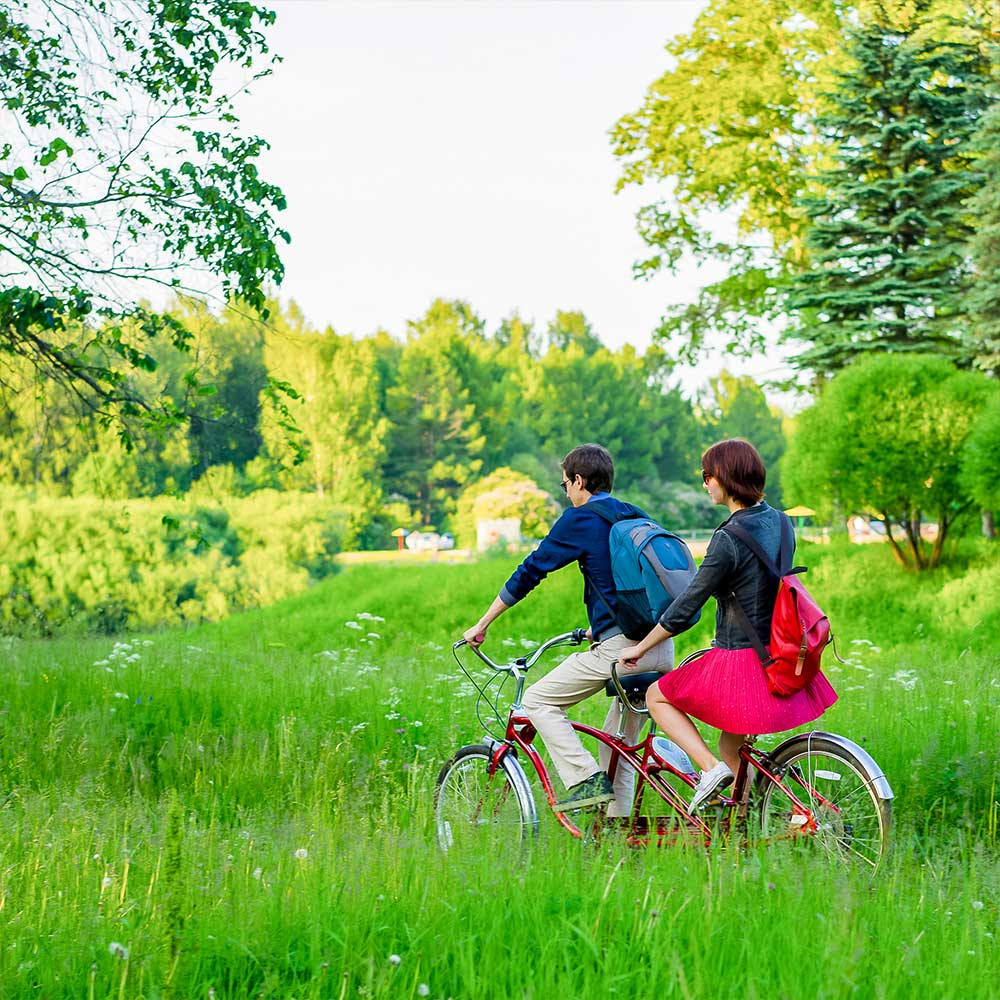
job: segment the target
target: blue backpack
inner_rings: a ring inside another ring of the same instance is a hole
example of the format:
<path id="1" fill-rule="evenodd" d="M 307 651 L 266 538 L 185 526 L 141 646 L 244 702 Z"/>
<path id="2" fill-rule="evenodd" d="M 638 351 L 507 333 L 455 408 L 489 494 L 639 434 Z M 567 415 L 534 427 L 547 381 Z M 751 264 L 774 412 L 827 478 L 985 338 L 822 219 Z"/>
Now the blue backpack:
<path id="1" fill-rule="evenodd" d="M 611 612 L 618 626 L 627 637 L 639 640 L 649 632 L 676 597 L 684 591 L 696 572 L 693 557 L 686 543 L 677 535 L 666 530 L 637 508 L 628 505 L 625 512 L 616 514 L 601 505 L 601 501 L 593 501 L 587 506 L 611 525 L 609 540 L 612 572 L 616 590 L 617 613 Z M 700 609 L 690 621 L 688 627 L 695 624 L 700 618 Z M 610 613 L 611 607 L 605 596 L 597 592 Z"/>

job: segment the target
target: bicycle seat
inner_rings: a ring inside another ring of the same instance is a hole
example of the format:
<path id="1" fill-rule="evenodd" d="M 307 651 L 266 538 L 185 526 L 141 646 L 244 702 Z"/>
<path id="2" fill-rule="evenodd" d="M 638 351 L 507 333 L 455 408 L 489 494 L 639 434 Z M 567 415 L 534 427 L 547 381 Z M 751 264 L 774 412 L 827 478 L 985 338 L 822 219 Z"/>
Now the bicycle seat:
<path id="1" fill-rule="evenodd" d="M 619 675 L 619 680 L 623 689 L 628 696 L 630 700 L 645 694 L 646 690 L 664 675 L 656 671 L 627 675 Z M 618 694 L 613 680 L 609 679 L 606 683 L 605 689 L 608 697 L 614 697 Z"/>

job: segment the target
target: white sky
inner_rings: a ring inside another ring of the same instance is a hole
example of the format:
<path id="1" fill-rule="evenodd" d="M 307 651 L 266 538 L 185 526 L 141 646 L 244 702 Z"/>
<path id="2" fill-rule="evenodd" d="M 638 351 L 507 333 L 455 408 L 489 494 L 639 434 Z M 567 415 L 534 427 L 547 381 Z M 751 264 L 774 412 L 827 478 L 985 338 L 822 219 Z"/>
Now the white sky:
<path id="1" fill-rule="evenodd" d="M 237 105 L 244 128 L 268 138 L 273 150 L 262 159 L 263 175 L 283 188 L 289 206 L 282 219 L 294 242 L 282 252 L 287 269 L 281 298 L 295 300 L 313 325 L 360 336 L 382 327 L 401 337 L 407 320 L 419 317 L 435 297 L 466 299 L 492 330 L 514 310 L 543 327 L 558 309 L 581 309 L 606 345 L 646 347 L 664 306 L 694 298 L 697 289 L 722 273 L 690 266 L 677 278 L 662 275 L 649 284 L 632 280 L 631 263 L 645 254 L 635 230 L 634 209 L 656 197 L 652 188 L 613 193 L 619 170 L 606 133 L 620 116 L 638 108 L 649 85 L 668 67 L 663 46 L 672 35 L 689 30 L 705 0 L 661 0 L 657 2 L 544 2 L 271 0 L 279 18 L 269 42 L 285 61 Z M 694 390 L 724 366 L 769 377 L 779 371 L 774 359 L 749 366 L 719 355 L 681 377 L 686 390 Z"/>

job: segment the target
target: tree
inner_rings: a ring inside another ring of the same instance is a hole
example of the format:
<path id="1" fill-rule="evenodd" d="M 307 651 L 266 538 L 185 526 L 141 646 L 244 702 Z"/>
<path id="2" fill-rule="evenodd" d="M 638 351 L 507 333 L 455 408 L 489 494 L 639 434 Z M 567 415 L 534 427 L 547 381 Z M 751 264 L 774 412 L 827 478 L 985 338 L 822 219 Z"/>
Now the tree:
<path id="1" fill-rule="evenodd" d="M 865 357 L 836 376 L 825 388 L 817 401 L 799 416 L 782 466 L 785 491 L 816 506 L 875 515 L 882 521 L 895 557 L 902 565 L 921 570 L 939 564 L 950 528 L 973 503 L 962 477 L 962 455 L 979 412 L 998 391 L 996 384 L 981 374 L 959 371 L 946 359 L 924 355 Z M 936 537 L 928 550 L 921 528 L 928 515 L 937 523 Z"/>
<path id="2" fill-rule="evenodd" d="M 759 451 L 767 469 L 767 497 L 772 506 L 782 506 L 782 496 L 779 461 L 785 450 L 786 444 L 782 426 L 782 416 L 771 409 L 761 388 L 751 376 L 737 377 L 724 370 L 720 375 L 710 380 L 712 397 L 704 417 L 706 429 L 713 440 L 735 437 L 748 439 Z"/>
<path id="3" fill-rule="evenodd" d="M 982 36 L 944 42 L 932 31 L 933 22 L 920 15 L 907 19 L 869 21 L 853 33 L 848 52 L 853 64 L 839 75 L 829 111 L 818 118 L 819 127 L 838 148 L 836 166 L 820 174 L 823 194 L 802 200 L 812 224 L 806 239 L 812 265 L 789 282 L 789 306 L 798 312 L 799 323 L 788 335 L 807 344 L 795 360 L 796 366 L 829 375 L 864 353 L 932 351 L 968 364 L 975 353 L 964 328 L 967 245 L 974 226 L 966 205 L 983 181 L 969 144 L 978 120 L 989 101 L 986 88 L 990 66 Z"/>
<path id="4" fill-rule="evenodd" d="M 984 176 L 983 184 L 969 205 L 976 224 L 970 241 L 973 275 L 966 302 L 972 330 L 977 365 L 995 375 L 1000 374 L 1000 102 L 996 102 L 983 118 L 974 140 L 974 149 L 983 156 L 978 165 Z"/>
<path id="5" fill-rule="evenodd" d="M 549 349 L 565 350 L 572 344 L 578 345 L 586 355 L 591 356 L 603 346 L 599 338 L 595 335 L 589 322 L 583 312 L 559 310 L 553 320 L 549 322 L 547 330 L 547 345 Z"/>
<path id="6" fill-rule="evenodd" d="M 781 282 L 809 265 L 810 252 L 805 239 L 811 223 L 798 199 L 804 194 L 821 194 L 818 174 L 828 166 L 835 147 L 815 126 L 836 71 L 849 64 L 843 42 L 847 26 L 895 11 L 913 10 L 914 0 L 757 0 L 713 0 L 698 17 L 691 32 L 667 43 L 668 70 L 650 86 L 640 109 L 621 118 L 611 131 L 614 152 L 623 165 L 618 189 L 634 185 L 665 184 L 665 196 L 641 208 L 637 217 L 639 233 L 650 248 L 650 256 L 634 265 L 635 276 L 649 280 L 662 271 L 675 271 L 687 254 L 699 261 L 719 260 L 729 266 L 726 276 L 701 290 L 695 302 L 666 309 L 657 331 L 673 357 L 692 363 L 719 337 L 729 352 L 753 353 L 766 345 L 767 320 L 781 321 L 785 313 Z M 982 33 L 995 32 L 1000 24 L 994 0 L 915 0 L 927 13 L 942 16 L 933 29 L 943 41 L 968 38 L 968 24 L 980 24 Z"/>
<path id="7" fill-rule="evenodd" d="M 273 400 L 264 395 L 262 430 L 270 460 L 278 467 L 277 479 L 285 488 L 307 489 L 357 509 L 355 530 L 372 517 L 381 499 L 381 465 L 385 455 L 388 425 L 379 408 L 380 387 L 375 344 L 370 339 L 358 341 L 329 329 L 321 333 L 310 328 L 294 302 L 285 312 L 278 314 L 267 332 L 265 353 L 267 366 L 279 377 L 295 382 L 300 399 L 289 404 L 306 458 L 299 464 Z"/>
<path id="8" fill-rule="evenodd" d="M 61 382 L 107 419 L 144 414 L 148 420 L 177 421 L 182 416 L 170 402 L 143 395 L 133 376 L 157 365 L 150 344 L 160 338 L 184 352 L 191 333 L 176 319 L 145 304 L 141 297 L 155 287 L 207 290 L 208 284 L 253 310 L 265 312 L 265 282 L 281 280 L 283 270 L 275 242 L 289 239 L 273 216 L 286 205 L 280 190 L 260 177 L 256 161 L 268 145 L 260 138 L 241 134 L 223 76 L 229 66 L 247 73 L 269 53 L 262 31 L 274 21 L 274 13 L 250 3 L 227 0 L 2 0 L 0 7 L 0 111 L 5 141 L 0 146 L 0 271 L 6 279 L 0 294 L 0 352 L 29 360 L 44 377 Z"/>
<path id="9" fill-rule="evenodd" d="M 995 532 L 993 521 L 993 513 L 1000 508 L 1000 395 L 989 402 L 975 422 L 962 456 L 962 471 L 963 483 L 967 491 L 983 509 L 983 520 L 984 534 L 992 537 Z"/>
<path id="10" fill-rule="evenodd" d="M 730 263 L 727 277 L 703 290 L 695 304 L 666 311 L 658 333 L 671 343 L 672 355 L 690 363 L 697 359 L 713 332 L 722 336 L 730 350 L 763 346 L 758 316 L 775 314 L 778 306 L 773 291 L 777 278 L 804 264 L 806 220 L 794 197 L 808 187 L 827 150 L 812 124 L 826 78 L 842 58 L 837 44 L 848 7 L 836 0 L 715 0 L 698 17 L 691 33 L 675 37 L 665 46 L 671 67 L 651 85 L 639 110 L 622 118 L 612 131 L 615 155 L 623 161 L 619 187 L 666 181 L 670 195 L 639 210 L 639 233 L 651 249 L 651 256 L 635 265 L 636 276 L 649 279 L 661 271 L 674 271 L 686 255 Z M 735 233 L 719 232 L 722 213 L 735 217 Z"/>
<path id="11" fill-rule="evenodd" d="M 386 392 L 386 412 L 391 425 L 388 453 L 383 470 L 387 492 L 397 492 L 413 501 L 426 526 L 452 514 L 458 491 L 473 479 L 482 467 L 482 452 L 487 442 L 478 418 L 473 386 L 477 388 L 483 324 L 466 304 L 436 300 L 422 318 L 409 324 L 409 339 L 402 352 L 395 382 Z"/>

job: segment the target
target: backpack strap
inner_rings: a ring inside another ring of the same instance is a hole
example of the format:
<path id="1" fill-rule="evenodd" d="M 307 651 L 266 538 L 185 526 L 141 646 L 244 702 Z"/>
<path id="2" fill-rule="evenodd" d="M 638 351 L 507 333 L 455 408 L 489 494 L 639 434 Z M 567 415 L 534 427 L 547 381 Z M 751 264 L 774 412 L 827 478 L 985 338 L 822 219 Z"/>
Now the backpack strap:
<path id="1" fill-rule="evenodd" d="M 807 571 L 805 567 L 790 567 L 794 550 L 794 529 L 788 516 L 781 514 L 781 535 L 777 563 L 768 555 L 760 544 L 746 528 L 739 524 L 729 521 L 721 529 L 742 541 L 761 562 L 771 575 L 777 579 Z"/>
<path id="2" fill-rule="evenodd" d="M 777 564 L 765 551 L 761 545 L 745 527 L 731 521 L 726 523 L 722 529 L 742 541 L 760 561 L 772 576 L 780 580 L 783 576 L 805 572 L 805 567 L 783 568 L 789 566 L 794 548 L 794 530 L 788 517 L 782 514 L 780 521 L 781 531 Z M 734 590 L 729 595 L 741 626 L 764 667 L 768 666 L 775 661 L 768 652 Z"/>

